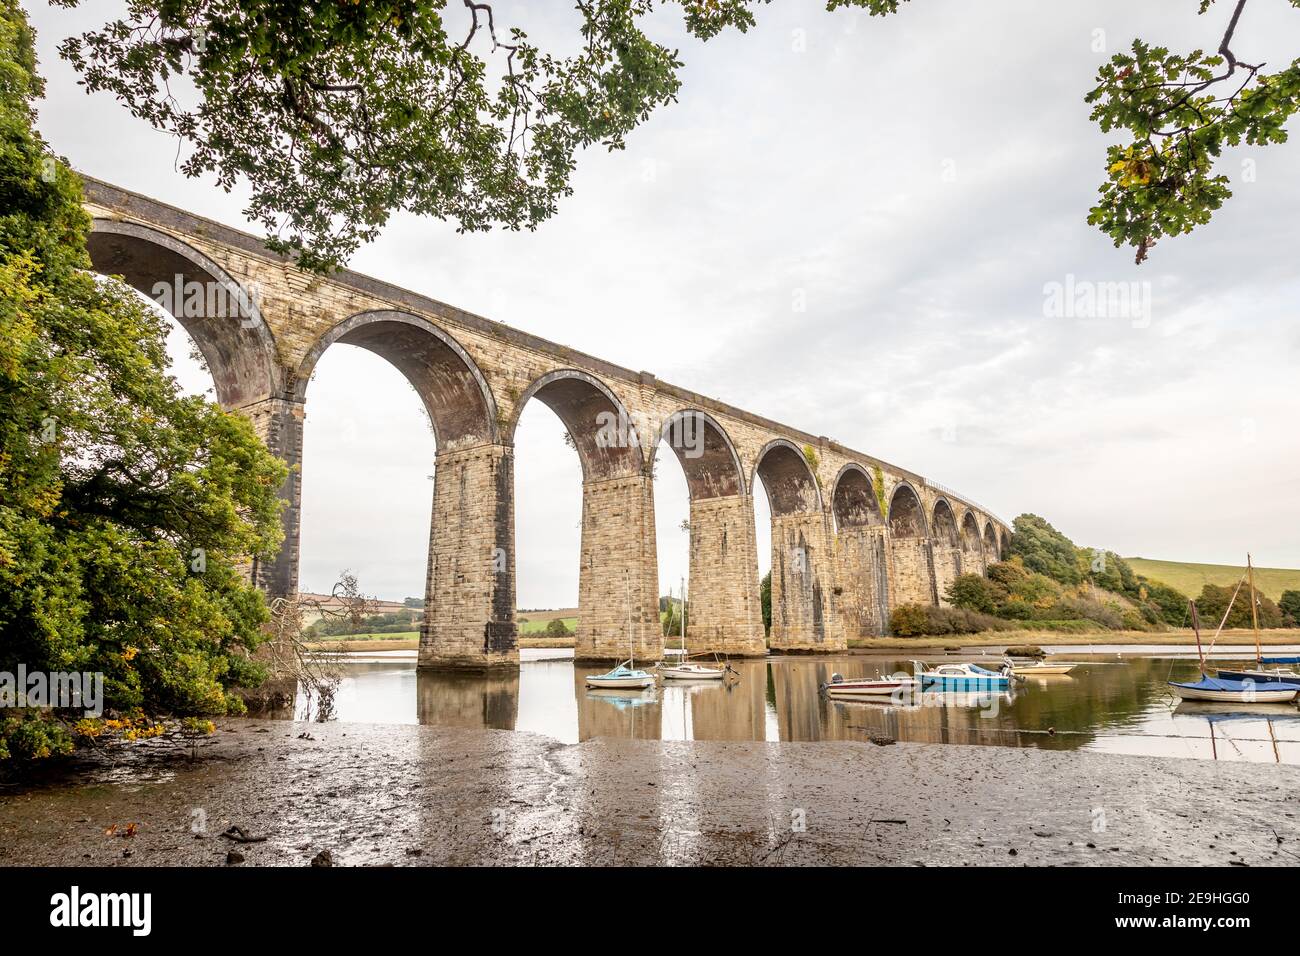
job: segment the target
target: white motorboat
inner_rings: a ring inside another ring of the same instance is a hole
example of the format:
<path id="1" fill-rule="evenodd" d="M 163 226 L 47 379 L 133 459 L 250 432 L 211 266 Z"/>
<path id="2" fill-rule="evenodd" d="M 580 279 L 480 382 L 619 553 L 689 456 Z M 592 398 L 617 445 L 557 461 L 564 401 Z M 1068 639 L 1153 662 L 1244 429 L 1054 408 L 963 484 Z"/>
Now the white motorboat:
<path id="1" fill-rule="evenodd" d="M 918 688 L 916 678 L 902 676 L 893 678 L 881 677 L 872 679 L 864 678 L 845 678 L 838 673 L 833 673 L 830 681 L 822 686 L 829 697 L 873 697 L 907 694 Z"/>
<path id="2" fill-rule="evenodd" d="M 655 684 L 655 677 L 645 671 L 632 667 L 633 661 L 629 659 L 606 673 L 587 677 L 585 683 L 588 688 L 600 688 L 641 689 L 650 687 Z"/>
<path id="3" fill-rule="evenodd" d="M 913 661 L 914 675 L 921 683 L 923 689 L 931 689 L 969 691 L 973 690 L 1006 689 L 1013 675 L 1006 664 L 999 671 L 993 672 L 970 663 L 942 663 L 932 668 L 922 661 Z"/>

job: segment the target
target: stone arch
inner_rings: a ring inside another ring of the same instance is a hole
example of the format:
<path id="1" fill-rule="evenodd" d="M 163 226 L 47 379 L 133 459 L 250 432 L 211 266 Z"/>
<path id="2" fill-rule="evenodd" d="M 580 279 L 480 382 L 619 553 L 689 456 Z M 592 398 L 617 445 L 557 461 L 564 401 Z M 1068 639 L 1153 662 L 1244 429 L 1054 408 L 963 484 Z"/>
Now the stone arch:
<path id="1" fill-rule="evenodd" d="M 385 358 L 406 377 L 422 400 L 431 420 L 439 452 L 498 442 L 495 400 L 480 370 L 459 343 L 427 319 L 413 314 L 394 310 L 376 310 L 355 314 L 334 326 L 319 338 L 300 363 L 293 384 L 294 398 L 305 401 L 307 387 L 319 359 L 330 346 L 336 343 L 359 346 Z"/>
<path id="2" fill-rule="evenodd" d="M 984 553 L 984 561 L 991 564 L 1001 561 L 1001 555 L 997 548 L 997 533 L 993 527 L 993 522 L 984 522 L 984 531 L 983 540 L 979 542 L 983 545 Z"/>
<path id="3" fill-rule="evenodd" d="M 930 536 L 924 510 L 919 496 L 908 482 L 903 481 L 895 488 L 890 501 L 889 516 L 889 527 L 892 538 L 925 538 Z"/>
<path id="4" fill-rule="evenodd" d="M 132 222 L 95 218 L 87 242 L 93 269 L 104 275 L 121 277 L 123 281 L 169 311 L 193 338 L 213 376 L 218 402 L 227 409 L 243 407 L 281 394 L 283 384 L 273 334 L 260 312 L 255 291 L 245 288 L 212 259 L 168 233 Z"/>
<path id="5" fill-rule="evenodd" d="M 880 526 L 884 523 L 879 501 L 871 478 L 863 467 L 855 463 L 848 463 L 842 467 L 836 479 L 832 496 L 832 508 L 837 531 L 852 527 Z"/>
<path id="6" fill-rule="evenodd" d="M 660 433 L 660 442 L 666 442 L 676 455 L 686 476 L 689 494 L 692 500 L 739 496 L 744 492 L 744 475 L 739 456 L 729 436 L 719 423 L 705 412 L 695 409 L 683 409 L 676 412 L 665 421 Z M 658 452 L 657 445 L 650 453 L 652 463 Z"/>
<path id="7" fill-rule="evenodd" d="M 964 515 L 961 524 L 961 544 L 964 552 L 978 554 L 980 550 L 980 535 L 978 522 L 973 511 L 967 510 Z"/>
<path id="8" fill-rule="evenodd" d="M 959 548 L 960 542 L 958 528 L 952 508 L 945 497 L 939 497 L 934 504 L 931 527 L 931 536 L 937 547 Z"/>
<path id="9" fill-rule="evenodd" d="M 768 497 L 771 514 L 774 518 L 799 513 L 820 512 L 823 506 L 819 487 L 815 476 L 802 450 L 792 442 L 785 439 L 775 439 L 763 447 L 756 460 L 750 482 L 751 490 L 757 478 L 762 478 Z"/>
<path id="10" fill-rule="evenodd" d="M 520 415 L 530 399 L 535 397 L 549 407 L 563 423 L 578 452 L 585 481 L 641 474 L 645 469 L 645 458 L 639 436 L 624 404 L 604 382 L 586 372 L 574 369 L 557 369 L 540 377 L 529 386 L 517 402 L 514 417 L 510 424 L 507 442 L 512 443 Z"/>

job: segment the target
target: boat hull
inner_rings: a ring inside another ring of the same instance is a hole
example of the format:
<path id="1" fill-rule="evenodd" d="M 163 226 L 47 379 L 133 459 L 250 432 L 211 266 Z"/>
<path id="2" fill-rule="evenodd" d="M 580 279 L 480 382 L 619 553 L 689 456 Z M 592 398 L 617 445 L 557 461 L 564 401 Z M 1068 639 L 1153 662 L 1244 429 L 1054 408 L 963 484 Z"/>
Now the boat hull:
<path id="1" fill-rule="evenodd" d="M 643 689 L 653 686 L 656 680 L 651 676 L 644 677 L 618 677 L 614 678 L 602 677 L 586 677 L 586 686 L 590 688 L 619 689 Z"/>
<path id="2" fill-rule="evenodd" d="M 888 696 L 900 692 L 904 693 L 912 691 L 917 686 L 914 680 L 903 681 L 893 680 L 891 681 L 848 681 L 826 685 L 826 691 L 829 696 L 840 697 Z"/>
<path id="3" fill-rule="evenodd" d="M 1241 681 L 1220 678 L 1208 679 L 1193 683 L 1168 682 L 1174 694 L 1184 700 L 1221 702 L 1262 703 L 1284 703 L 1295 699 L 1300 688 L 1289 685 L 1264 685 L 1249 681 Z"/>
<path id="4" fill-rule="evenodd" d="M 667 680 L 693 680 L 697 681 L 720 680 L 726 675 L 722 669 L 713 669 L 691 670 L 669 667 L 671 668 L 661 668 L 658 673 Z"/>
<path id="5" fill-rule="evenodd" d="M 1016 676 L 1021 677 L 1044 676 L 1057 676 L 1069 674 L 1074 668 L 1076 664 L 1046 664 L 1040 665 L 1012 666 L 1012 673 Z"/>

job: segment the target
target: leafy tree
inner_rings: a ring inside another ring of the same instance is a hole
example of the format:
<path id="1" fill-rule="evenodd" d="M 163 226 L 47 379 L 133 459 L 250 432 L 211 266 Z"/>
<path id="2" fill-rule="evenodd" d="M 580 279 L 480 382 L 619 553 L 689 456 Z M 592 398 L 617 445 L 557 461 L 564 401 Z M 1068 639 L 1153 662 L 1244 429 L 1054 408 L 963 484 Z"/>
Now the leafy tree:
<path id="1" fill-rule="evenodd" d="M 1076 585 L 1082 582 L 1083 576 L 1076 546 L 1042 517 L 1031 514 L 1024 514 L 1015 519 L 1009 548 L 1011 555 L 1020 557 L 1026 569 L 1046 576 L 1057 582 L 1068 585 Z"/>
<path id="2" fill-rule="evenodd" d="M 1007 591 L 996 582 L 982 575 L 976 574 L 964 574 L 957 577 L 947 588 L 946 595 L 949 602 L 955 607 L 991 614 L 996 613 L 1000 605 L 1007 595 Z"/>
<path id="3" fill-rule="evenodd" d="M 1285 621 L 1284 626 L 1293 627 L 1300 627 L 1300 590 L 1285 590 L 1278 601 L 1278 606 L 1284 616 Z"/>
<path id="4" fill-rule="evenodd" d="M 1252 628 L 1252 617 L 1250 603 L 1250 588 L 1246 584 L 1239 589 L 1206 584 L 1196 602 L 1203 627 L 1216 628 L 1231 604 L 1224 626 L 1228 628 Z M 1276 628 L 1282 626 L 1282 613 L 1278 606 L 1256 589 L 1258 621 L 1261 628 Z M 1234 591 L 1238 591 L 1234 602 Z"/>
<path id="5" fill-rule="evenodd" d="M 84 244 L 90 224 L 82 208 L 79 179 L 51 155 L 33 129 L 32 100 L 41 94 L 30 29 L 15 0 L 0 0 L 0 670 L 103 672 L 107 707 L 196 715 L 224 714 L 242 707 L 231 687 L 257 683 L 262 671 L 251 659 L 267 619 L 266 605 L 239 569 L 253 554 L 272 555 L 280 540 L 278 489 L 287 472 L 267 451 L 246 420 L 199 398 L 184 398 L 167 372 L 163 318 L 129 288 L 93 276 Z M 0 728 L 0 757 L 40 757 L 69 750 L 71 739 L 54 714 L 9 714 Z"/>
<path id="6" fill-rule="evenodd" d="M 545 629 L 545 635 L 549 637 L 571 637 L 573 633 L 568 627 L 564 620 L 560 618 L 553 618 L 548 623 Z"/>
<path id="7" fill-rule="evenodd" d="M 1136 250 L 1135 261 L 1141 264 L 1159 238 L 1190 232 L 1196 225 L 1204 224 L 1231 194 L 1228 177 L 1213 168 L 1225 145 L 1282 143 L 1288 138 L 1284 125 L 1300 108 L 1300 58 L 1276 73 L 1265 73 L 1263 63 L 1245 63 L 1233 49 L 1234 35 L 1248 0 L 1237 0 L 1215 53 L 1199 49 L 1184 55 L 1134 39 L 1130 53 L 1118 53 L 1098 71 L 1098 84 L 1085 98 L 1094 105 L 1092 117 L 1105 133 L 1120 129 L 1130 135 L 1129 142 L 1110 145 L 1107 154 L 1107 179 L 1100 188 L 1101 200 L 1091 211 L 1088 219 L 1113 239 L 1115 246 L 1128 245 Z M 1215 0 L 1200 0 L 1199 13 L 1212 9 Z"/>
<path id="8" fill-rule="evenodd" d="M 766 634 L 770 634 L 772 623 L 771 592 L 771 572 L 769 571 L 762 579 L 760 583 L 760 602 L 762 618 Z"/>

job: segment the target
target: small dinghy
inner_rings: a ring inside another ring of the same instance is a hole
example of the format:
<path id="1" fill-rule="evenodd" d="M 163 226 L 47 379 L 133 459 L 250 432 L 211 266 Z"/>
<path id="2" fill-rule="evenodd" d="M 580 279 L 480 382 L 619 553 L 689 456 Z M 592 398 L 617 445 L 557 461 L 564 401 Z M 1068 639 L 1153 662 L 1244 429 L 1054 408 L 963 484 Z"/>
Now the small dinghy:
<path id="1" fill-rule="evenodd" d="M 1009 686 L 1012 676 L 1010 669 L 1005 663 L 1000 671 L 994 672 L 969 663 L 944 663 L 932 668 L 920 661 L 913 661 L 914 675 L 921 683 L 922 689 L 956 690 L 954 691 L 1005 689 Z"/>
<path id="2" fill-rule="evenodd" d="M 1174 694 L 1184 700 L 1224 702 L 1265 703 L 1280 703 L 1294 700 L 1300 691 L 1300 687 L 1286 684 L 1263 684 L 1250 680 L 1235 680 L 1218 677 L 1212 678 L 1203 676 L 1201 680 L 1194 682 L 1168 682 Z"/>
<path id="3" fill-rule="evenodd" d="M 679 680 L 721 680 L 726 674 L 726 669 L 722 668 L 709 667 L 700 663 L 684 663 L 667 665 L 661 664 L 658 668 L 658 673 L 666 679 Z"/>
<path id="4" fill-rule="evenodd" d="M 585 683 L 588 688 L 641 689 L 650 687 L 655 684 L 655 677 L 643 670 L 637 669 L 631 666 L 634 662 L 630 659 L 604 674 L 587 676 Z"/>
<path id="5" fill-rule="evenodd" d="M 917 682 L 914 678 L 905 676 L 894 678 L 879 677 L 874 679 L 860 678 L 847 679 L 838 673 L 833 673 L 830 682 L 821 686 L 828 696 L 841 697 L 886 696 L 897 693 L 904 694 L 909 693 L 916 688 Z"/>
<path id="6" fill-rule="evenodd" d="M 1029 663 L 1018 663 L 1008 659 L 1004 664 L 1010 668 L 1012 674 L 1017 677 L 1050 676 L 1066 675 L 1076 667 L 1076 663 L 1052 663 L 1041 661 Z"/>

